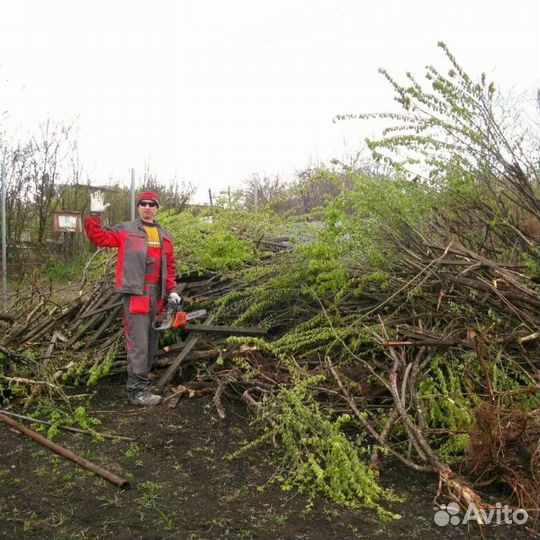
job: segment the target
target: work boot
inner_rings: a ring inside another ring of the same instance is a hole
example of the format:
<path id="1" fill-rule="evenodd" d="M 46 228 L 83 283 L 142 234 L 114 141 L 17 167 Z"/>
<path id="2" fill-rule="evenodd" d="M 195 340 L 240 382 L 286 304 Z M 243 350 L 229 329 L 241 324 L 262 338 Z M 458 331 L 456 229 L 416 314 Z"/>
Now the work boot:
<path id="1" fill-rule="evenodd" d="M 158 395 L 151 393 L 150 389 L 144 389 L 144 390 L 129 392 L 129 403 L 133 405 L 148 406 L 153 406 L 157 405 L 162 401 L 162 397 Z"/>

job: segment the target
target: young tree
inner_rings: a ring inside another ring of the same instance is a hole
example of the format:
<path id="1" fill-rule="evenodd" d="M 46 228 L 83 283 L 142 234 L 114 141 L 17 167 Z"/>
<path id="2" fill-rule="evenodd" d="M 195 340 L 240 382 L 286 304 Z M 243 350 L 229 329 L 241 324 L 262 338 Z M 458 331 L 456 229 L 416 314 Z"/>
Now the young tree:
<path id="1" fill-rule="evenodd" d="M 279 199 L 283 191 L 283 186 L 278 175 L 272 176 L 264 176 L 261 178 L 259 174 L 254 174 L 244 182 L 244 201 L 246 208 L 251 209 L 269 204 L 274 203 Z"/>
<path id="2" fill-rule="evenodd" d="M 19 144 L 15 147 L 10 146 L 7 140 L 2 151 L 4 178 L 6 182 L 6 220 L 8 240 L 17 243 L 21 240 L 29 222 L 31 222 L 32 210 L 30 204 L 32 183 L 29 172 L 29 163 L 31 155 L 31 148 L 29 144 Z"/>
<path id="3" fill-rule="evenodd" d="M 31 140 L 31 156 L 29 161 L 32 184 L 32 197 L 37 216 L 36 239 L 38 243 L 43 243 L 45 239 L 47 228 L 50 224 L 50 219 L 57 204 L 56 187 L 67 157 L 71 153 L 72 136 L 72 127 L 58 122 L 47 120 L 39 126 L 39 134 Z"/>
<path id="4" fill-rule="evenodd" d="M 379 70 L 393 87 L 396 93 L 396 100 L 404 110 L 404 114 L 347 114 L 337 116 L 335 120 L 381 118 L 395 123 L 384 130 L 380 139 L 366 141 L 375 159 L 389 164 L 402 176 L 410 174 L 437 192 L 451 193 L 446 202 L 449 208 L 454 207 L 454 218 L 447 212 L 451 230 L 480 249 L 488 245 L 495 253 L 501 248 L 495 244 L 510 245 L 508 234 L 530 254 L 535 256 L 539 230 L 538 215 L 540 211 L 540 180 L 538 164 L 538 127 L 529 126 L 525 119 L 511 114 L 500 98 L 493 83 L 487 81 L 484 74 L 475 82 L 457 62 L 444 43 L 439 44 L 451 65 L 446 75 L 431 66 L 427 66 L 425 76 L 430 88 L 424 88 L 411 73 L 407 73 L 408 84 L 400 84 L 383 69 Z M 470 227 L 476 229 L 469 236 L 460 224 L 460 213 L 471 217 Z"/>

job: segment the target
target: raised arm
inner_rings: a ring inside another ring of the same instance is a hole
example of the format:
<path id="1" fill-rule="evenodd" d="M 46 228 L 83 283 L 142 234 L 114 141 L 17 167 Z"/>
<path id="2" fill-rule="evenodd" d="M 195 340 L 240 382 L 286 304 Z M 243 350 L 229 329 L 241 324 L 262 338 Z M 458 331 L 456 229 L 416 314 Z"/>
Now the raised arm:
<path id="1" fill-rule="evenodd" d="M 90 203 L 91 215 L 85 219 L 84 225 L 86 233 L 90 241 L 94 244 L 101 247 L 120 247 L 120 236 L 118 232 L 103 227 L 101 221 L 101 213 L 106 210 L 110 203 L 104 204 L 104 196 L 102 192 L 98 191 L 90 195 Z"/>

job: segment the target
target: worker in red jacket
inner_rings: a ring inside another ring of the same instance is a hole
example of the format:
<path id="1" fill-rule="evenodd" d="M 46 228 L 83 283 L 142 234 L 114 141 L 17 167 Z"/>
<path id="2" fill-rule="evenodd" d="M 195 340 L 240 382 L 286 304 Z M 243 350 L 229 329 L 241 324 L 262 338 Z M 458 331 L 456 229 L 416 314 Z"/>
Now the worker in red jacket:
<path id="1" fill-rule="evenodd" d="M 137 203 L 139 219 L 121 223 L 111 228 L 103 227 L 101 221 L 101 214 L 110 204 L 104 204 L 102 192 L 97 192 L 91 195 L 91 214 L 84 223 L 87 236 L 91 242 L 97 246 L 118 248 L 116 272 L 116 291 L 122 294 L 124 311 L 123 321 L 127 352 L 127 386 L 129 402 L 136 405 L 150 406 L 160 404 L 162 397 L 151 392 L 149 376 L 157 349 L 158 341 L 157 332 L 151 327 L 155 317 L 163 308 L 165 300 L 179 303 L 180 298 L 176 291 L 174 254 L 172 241 L 169 235 L 155 220 L 159 207 L 159 195 L 153 192 L 143 192 L 138 196 Z"/>

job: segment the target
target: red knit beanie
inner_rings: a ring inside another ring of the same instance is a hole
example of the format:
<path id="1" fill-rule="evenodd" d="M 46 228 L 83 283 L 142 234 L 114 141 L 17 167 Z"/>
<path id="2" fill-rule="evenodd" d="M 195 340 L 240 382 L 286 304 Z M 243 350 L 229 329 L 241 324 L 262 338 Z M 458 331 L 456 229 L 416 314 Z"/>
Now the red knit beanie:
<path id="1" fill-rule="evenodd" d="M 147 192 L 143 192 L 139 194 L 137 201 L 139 204 L 139 202 L 144 200 L 148 200 L 156 202 L 159 207 L 159 196 L 157 193 L 148 191 Z"/>

